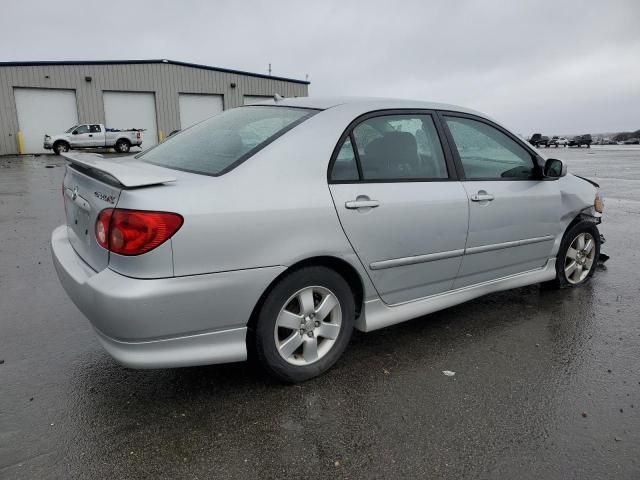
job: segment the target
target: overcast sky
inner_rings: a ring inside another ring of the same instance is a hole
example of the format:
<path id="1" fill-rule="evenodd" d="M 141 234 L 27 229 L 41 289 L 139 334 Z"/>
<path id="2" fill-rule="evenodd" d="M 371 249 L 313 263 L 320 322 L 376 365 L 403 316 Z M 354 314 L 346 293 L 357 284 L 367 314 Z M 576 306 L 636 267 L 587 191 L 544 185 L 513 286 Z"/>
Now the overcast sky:
<path id="1" fill-rule="evenodd" d="M 536 131 L 548 133 L 608 132 L 640 128 L 640 1 L 507 1 L 409 1 L 194 1 L 59 1 L 3 0 L 0 18 L 0 60 L 139 59 L 162 58 L 265 73 L 271 61 L 274 75 L 302 78 L 309 74 L 311 95 L 358 95 L 409 98 L 461 104 L 487 113 L 524 136 Z"/>

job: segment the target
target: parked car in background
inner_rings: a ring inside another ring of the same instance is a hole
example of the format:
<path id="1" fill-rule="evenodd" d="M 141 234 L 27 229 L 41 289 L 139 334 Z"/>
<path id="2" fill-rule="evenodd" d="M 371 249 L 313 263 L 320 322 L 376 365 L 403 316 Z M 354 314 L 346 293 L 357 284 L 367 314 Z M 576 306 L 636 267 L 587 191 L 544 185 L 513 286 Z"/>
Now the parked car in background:
<path id="1" fill-rule="evenodd" d="M 535 147 L 539 147 L 542 146 L 547 147 L 549 144 L 549 138 L 548 136 L 544 136 L 539 133 L 534 133 L 531 138 L 530 137 L 529 143 Z"/>
<path id="2" fill-rule="evenodd" d="M 567 139 L 563 137 L 554 136 L 549 140 L 548 145 L 549 147 L 553 146 L 556 147 L 560 146 L 567 147 L 568 143 L 569 143 Z"/>
<path id="3" fill-rule="evenodd" d="M 624 142 L 625 145 L 635 145 L 640 144 L 640 139 L 636 138 L 632 138 L 625 141 Z"/>
<path id="4" fill-rule="evenodd" d="M 129 152 L 130 148 L 134 146 L 141 147 L 143 139 L 143 129 L 133 129 L 123 130 L 107 128 L 102 124 L 80 124 L 72 127 L 62 134 L 52 135 L 46 134 L 44 137 L 44 148 L 58 154 L 74 149 L 82 149 L 115 148 L 116 152 L 124 153 Z"/>
<path id="5" fill-rule="evenodd" d="M 67 164 L 62 186 L 66 223 L 54 230 L 51 241 L 54 264 L 64 289 L 92 324 L 102 345 L 117 361 L 134 368 L 165 368 L 246 360 L 249 349 L 269 373 L 286 382 L 304 381 L 328 370 L 348 347 L 353 328 L 367 332 L 415 318 L 489 293 L 545 281 L 562 288 L 583 285 L 595 271 L 601 240 L 598 228 L 604 206 L 596 183 L 568 174 L 566 166 L 558 159 L 547 159 L 508 130 L 476 111 L 456 106 L 405 100 L 306 97 L 285 99 L 231 109 L 195 125 L 134 158 L 112 159 L 93 154 L 66 153 Z"/>
<path id="6" fill-rule="evenodd" d="M 528 141 L 532 146 L 537 147 L 537 142 L 541 139 L 542 135 L 539 133 L 535 133 L 531 135 L 531 136 L 528 140 Z"/>
<path id="7" fill-rule="evenodd" d="M 569 142 L 568 146 L 571 147 L 580 147 L 584 145 L 589 149 L 592 143 L 592 138 L 590 134 L 586 134 L 584 135 L 579 135 L 572 138 Z"/>
<path id="8" fill-rule="evenodd" d="M 617 142 L 614 140 L 607 138 L 602 138 L 598 140 L 593 142 L 592 141 L 592 145 L 617 145 Z"/>

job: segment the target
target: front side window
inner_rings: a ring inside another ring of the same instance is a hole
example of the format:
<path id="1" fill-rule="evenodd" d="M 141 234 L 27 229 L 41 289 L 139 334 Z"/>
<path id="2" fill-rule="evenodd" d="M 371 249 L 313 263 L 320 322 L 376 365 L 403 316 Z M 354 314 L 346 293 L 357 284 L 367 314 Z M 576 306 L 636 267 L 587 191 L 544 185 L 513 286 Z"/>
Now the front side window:
<path id="1" fill-rule="evenodd" d="M 398 115 L 386 115 L 370 118 L 357 125 L 353 132 L 362 172 L 363 180 L 412 180 L 447 179 L 448 175 L 444 155 L 432 117 L 427 114 L 400 114 Z"/>
<path id="2" fill-rule="evenodd" d="M 75 131 L 74 133 L 77 134 L 84 134 L 89 133 L 89 129 L 87 125 L 80 125 Z"/>
<path id="3" fill-rule="evenodd" d="M 249 106 L 228 110 L 195 125 L 183 131 L 178 135 L 169 137 L 162 143 L 138 156 L 141 160 L 168 168 L 215 176 L 223 174 L 242 161 L 254 154 L 276 138 L 316 113 L 317 110 L 298 108 L 267 106 Z"/>
<path id="4" fill-rule="evenodd" d="M 446 122 L 454 141 L 467 179 L 535 179 L 536 173 L 533 158 L 530 152 L 496 128 L 483 122 L 466 118 L 445 116 Z"/>

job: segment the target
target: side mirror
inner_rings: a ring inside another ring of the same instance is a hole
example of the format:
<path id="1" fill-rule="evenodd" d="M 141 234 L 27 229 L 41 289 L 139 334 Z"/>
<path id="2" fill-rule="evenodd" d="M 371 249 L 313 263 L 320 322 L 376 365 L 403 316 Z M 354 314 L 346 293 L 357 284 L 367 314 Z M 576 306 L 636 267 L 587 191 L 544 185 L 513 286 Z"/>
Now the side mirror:
<path id="1" fill-rule="evenodd" d="M 551 178 L 557 178 L 565 176 L 567 173 L 567 167 L 561 160 L 551 158 L 546 161 L 544 166 L 543 173 L 544 177 Z"/>
<path id="2" fill-rule="evenodd" d="M 78 133 L 77 129 L 76 131 L 75 129 L 72 133 L 73 135 L 77 135 Z"/>

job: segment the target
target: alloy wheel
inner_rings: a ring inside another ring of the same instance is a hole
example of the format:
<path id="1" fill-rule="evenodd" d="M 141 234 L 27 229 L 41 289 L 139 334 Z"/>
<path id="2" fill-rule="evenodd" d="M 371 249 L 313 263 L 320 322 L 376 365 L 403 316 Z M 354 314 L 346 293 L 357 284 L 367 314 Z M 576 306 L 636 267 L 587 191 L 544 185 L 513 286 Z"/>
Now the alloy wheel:
<path id="1" fill-rule="evenodd" d="M 595 241 L 593 237 L 590 233 L 584 232 L 577 235 L 571 243 L 566 253 L 564 267 L 565 277 L 569 283 L 575 285 L 584 281 L 588 276 L 594 265 L 595 255 L 596 251 L 595 246 Z"/>
<path id="2" fill-rule="evenodd" d="M 290 297 L 281 309 L 276 320 L 274 336 L 277 351 L 284 360 L 292 365 L 303 366 L 311 364 L 324 357 L 331 349 L 335 343 L 340 333 L 342 321 L 342 310 L 337 296 L 327 288 L 318 286 L 303 288 Z"/>

